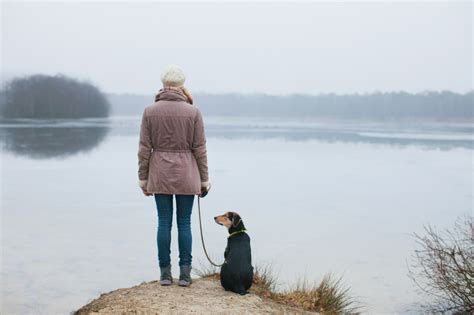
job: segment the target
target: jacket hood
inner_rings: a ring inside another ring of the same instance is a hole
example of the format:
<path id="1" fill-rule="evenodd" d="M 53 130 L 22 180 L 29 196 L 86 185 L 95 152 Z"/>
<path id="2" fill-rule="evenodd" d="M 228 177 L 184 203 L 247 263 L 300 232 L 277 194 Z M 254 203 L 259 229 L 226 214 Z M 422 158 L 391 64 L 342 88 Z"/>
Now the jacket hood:
<path id="1" fill-rule="evenodd" d="M 162 100 L 173 101 L 187 101 L 187 97 L 184 94 L 179 88 L 171 87 L 163 87 L 163 88 L 159 90 L 155 97 L 155 102 Z"/>

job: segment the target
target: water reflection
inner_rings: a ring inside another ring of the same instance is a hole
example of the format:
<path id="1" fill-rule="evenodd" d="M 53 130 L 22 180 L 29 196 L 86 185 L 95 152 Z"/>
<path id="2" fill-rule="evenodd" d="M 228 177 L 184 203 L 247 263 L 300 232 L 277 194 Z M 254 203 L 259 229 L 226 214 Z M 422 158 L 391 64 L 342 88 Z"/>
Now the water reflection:
<path id="1" fill-rule="evenodd" d="M 378 122 L 363 122 L 354 123 L 343 121 L 317 121 L 311 122 L 269 119 L 254 117 L 243 119 L 235 119 L 227 117 L 212 117 L 206 117 L 206 133 L 209 138 L 243 139 L 283 139 L 289 141 L 302 141 L 315 140 L 323 142 L 334 143 L 340 142 L 398 146 L 417 146 L 425 149 L 448 150 L 459 148 L 474 149 L 473 133 L 474 129 L 471 124 L 448 124 L 438 123 L 408 124 L 404 123 L 390 124 Z M 107 119 L 89 119 L 45 121 L 37 120 L 18 120 L 0 121 L 0 137 L 2 141 L 4 150 L 17 154 L 39 159 L 70 156 L 82 152 L 90 151 L 101 143 L 109 133 L 115 136 L 136 137 L 138 142 L 140 116 L 127 116 L 125 117 L 111 117 Z"/>
<path id="2" fill-rule="evenodd" d="M 210 116 L 205 118 L 206 134 L 208 138 L 243 139 L 283 139 L 289 141 L 302 141 L 315 140 L 323 142 L 335 143 L 340 142 L 398 146 L 402 147 L 409 146 L 417 146 L 425 149 L 446 150 L 459 148 L 474 149 L 473 135 L 474 127 L 471 123 L 414 123 L 400 122 L 392 123 L 368 121 L 364 122 L 338 121 L 298 121 L 281 118 L 276 119 L 257 117 L 248 117 L 242 118 Z M 135 116 L 110 118 L 114 135 L 138 137 L 140 117 Z"/>
<path id="3" fill-rule="evenodd" d="M 209 125 L 206 130 L 208 136 L 220 138 L 237 139 L 241 138 L 260 139 L 267 139 L 278 138 L 290 141 L 300 141 L 315 140 L 332 143 L 339 142 L 355 143 L 378 144 L 397 146 L 404 146 L 413 145 L 429 149 L 433 149 L 448 150 L 458 148 L 474 149 L 474 144 L 472 133 L 452 133 L 446 130 L 440 130 L 434 131 L 421 128 L 416 131 L 408 132 L 405 130 L 391 131 L 376 129 L 347 129 L 343 128 L 335 129 L 331 127 L 311 128 L 262 128 L 250 127 L 246 128 Z"/>
<path id="4" fill-rule="evenodd" d="M 28 120 L 9 121 L 0 123 L 0 138 L 2 142 L 2 149 L 6 151 L 36 159 L 43 159 L 59 157 L 67 157 L 78 153 L 87 152 L 99 145 L 106 137 L 109 132 L 109 127 L 105 120 L 46 121 Z"/>

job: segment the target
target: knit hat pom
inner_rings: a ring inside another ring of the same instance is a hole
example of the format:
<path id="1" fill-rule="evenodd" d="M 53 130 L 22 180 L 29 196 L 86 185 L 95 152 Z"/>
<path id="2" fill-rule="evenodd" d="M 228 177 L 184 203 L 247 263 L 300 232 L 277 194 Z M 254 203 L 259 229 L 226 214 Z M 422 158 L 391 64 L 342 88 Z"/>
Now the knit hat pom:
<path id="1" fill-rule="evenodd" d="M 163 84 L 163 86 L 167 86 L 182 87 L 185 81 L 185 76 L 183 70 L 179 66 L 172 64 L 168 65 L 167 65 L 161 74 L 161 80 Z"/>

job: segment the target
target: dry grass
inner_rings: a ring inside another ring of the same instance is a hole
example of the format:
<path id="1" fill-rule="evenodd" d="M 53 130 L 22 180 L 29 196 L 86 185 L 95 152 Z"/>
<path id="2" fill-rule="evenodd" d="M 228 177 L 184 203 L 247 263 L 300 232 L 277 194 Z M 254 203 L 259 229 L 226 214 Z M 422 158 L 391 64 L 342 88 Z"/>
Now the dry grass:
<path id="1" fill-rule="evenodd" d="M 251 289 L 252 292 L 262 297 L 270 298 L 274 299 L 277 285 L 277 278 L 274 273 L 271 264 L 265 264 L 263 265 L 256 265 L 255 268 L 253 282 Z"/>
<path id="2" fill-rule="evenodd" d="M 197 275 L 201 278 L 213 278 L 217 280 L 221 279 L 220 278 L 219 273 L 219 268 L 214 266 L 210 264 L 204 265 L 201 262 L 199 267 L 195 267 L 193 268 Z"/>
<path id="3" fill-rule="evenodd" d="M 342 281 L 342 277 L 337 278 L 330 274 L 325 275 L 319 283 L 310 283 L 306 280 L 301 280 L 296 283 L 294 287 L 284 291 L 279 292 L 277 289 L 277 278 L 270 264 L 256 265 L 254 275 L 253 284 L 250 291 L 258 296 L 271 299 L 277 302 L 287 305 L 301 308 L 307 311 L 312 311 L 330 315 L 339 314 L 358 314 L 361 310 L 360 303 L 353 298 L 350 292 L 350 288 L 343 285 Z M 198 271 L 198 275 L 202 277 L 219 279 L 219 269 L 212 266 L 201 266 Z"/>
<path id="4" fill-rule="evenodd" d="M 342 277 L 337 278 L 330 274 L 326 274 L 320 282 L 311 284 L 304 280 L 298 282 L 294 288 L 286 291 L 277 295 L 276 299 L 284 303 L 301 307 L 306 310 L 314 311 L 326 314 L 357 314 L 360 310 L 359 303 L 351 296 L 349 287 L 345 287 L 342 282 Z"/>

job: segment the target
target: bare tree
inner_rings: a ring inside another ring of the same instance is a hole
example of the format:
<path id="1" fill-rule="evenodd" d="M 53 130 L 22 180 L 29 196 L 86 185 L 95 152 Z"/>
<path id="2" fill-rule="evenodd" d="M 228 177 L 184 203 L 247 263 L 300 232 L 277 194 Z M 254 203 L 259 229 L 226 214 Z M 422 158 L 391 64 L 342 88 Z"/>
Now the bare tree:
<path id="1" fill-rule="evenodd" d="M 409 276 L 422 291 L 434 298 L 434 303 L 428 306 L 431 311 L 437 313 L 474 314 L 474 239 L 473 218 L 468 215 L 457 220 L 453 229 L 441 233 L 431 226 L 425 226 L 425 235 L 415 234 L 416 242 L 421 247 L 414 252 L 414 261 L 409 268 Z"/>

